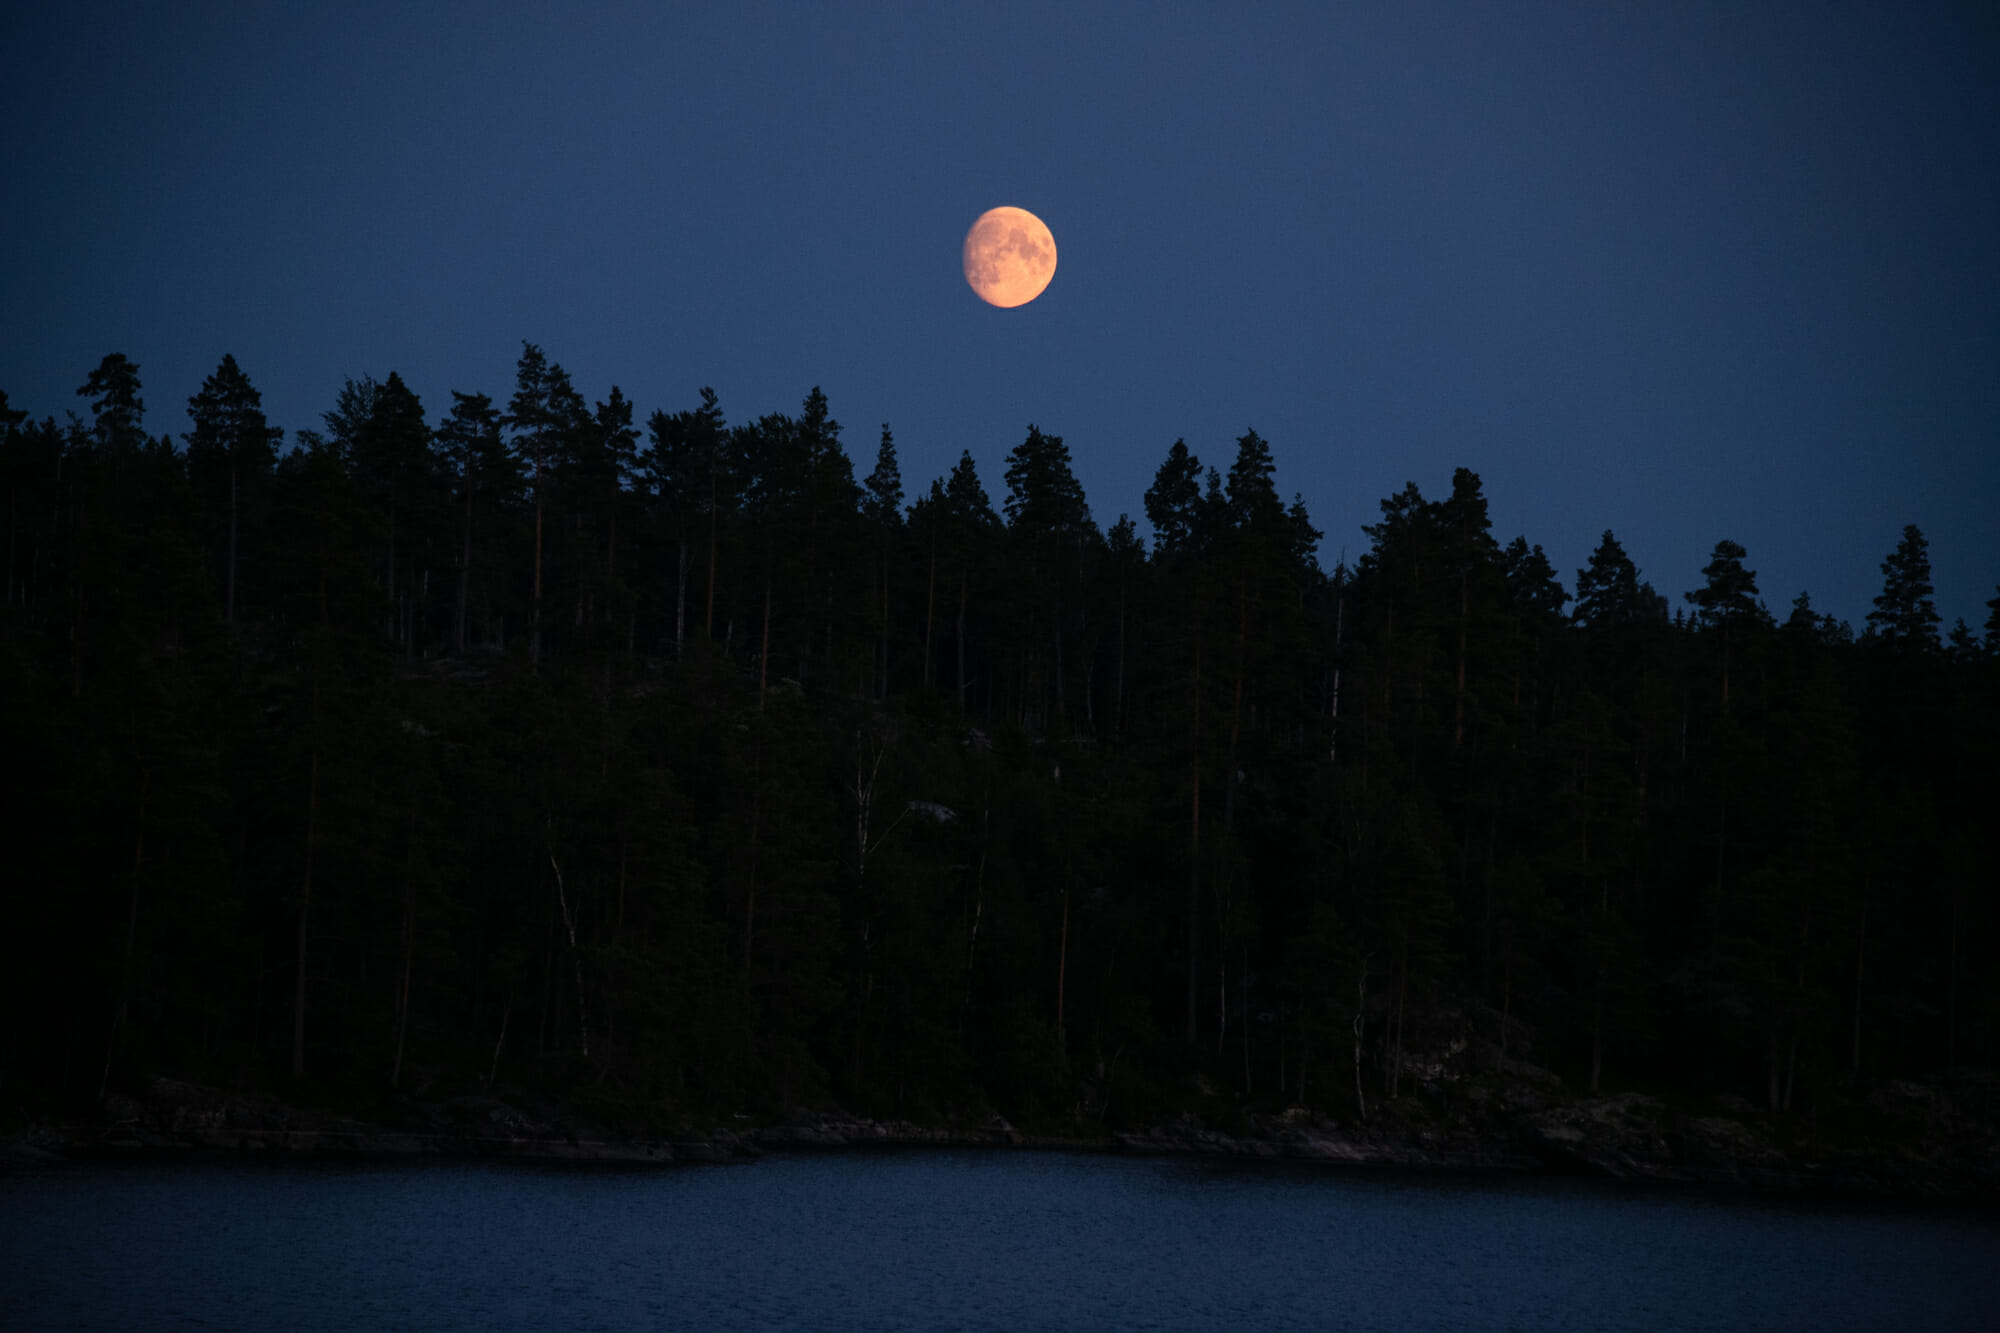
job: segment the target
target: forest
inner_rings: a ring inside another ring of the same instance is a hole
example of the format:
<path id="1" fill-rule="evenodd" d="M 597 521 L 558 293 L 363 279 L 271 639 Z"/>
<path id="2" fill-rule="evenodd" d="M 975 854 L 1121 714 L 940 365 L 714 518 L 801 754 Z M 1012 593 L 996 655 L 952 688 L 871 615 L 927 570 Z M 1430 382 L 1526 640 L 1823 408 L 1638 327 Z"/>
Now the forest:
<path id="1" fill-rule="evenodd" d="M 1541 1063 L 1575 1087 L 1739 1095 L 1781 1118 L 1858 1082 L 1993 1068 L 2000 1023 L 1994 796 L 2000 789 L 2000 591 L 1982 631 L 1940 626 L 1923 532 L 1906 527 L 1860 631 L 1757 579 L 1747 546 L 1727 537 L 1665 592 L 1643 578 L 1610 530 L 1571 580 L 1525 537 L 1494 533 L 1479 476 L 1461 467 L 1446 496 L 1390 495 L 1357 560 L 1325 568 L 1305 504 L 1276 490 L 1272 446 L 1252 430 L 1209 459 L 1172 440 L 1133 516 L 1094 516 L 1061 436 L 1030 426 L 992 479 L 965 452 L 946 477 L 905 485 L 888 425 L 860 471 L 818 388 L 795 411 L 730 421 L 714 393 L 646 417 L 616 388 L 592 405 L 538 346 L 524 343 L 510 393 L 425 402 L 398 376 L 346 380 L 316 430 L 274 428 L 246 371 L 226 356 L 166 433 L 150 434 L 137 364 L 106 355 L 58 422 L 0 400 L 0 478 L 7 523 L 0 699 L 7 833 L 0 1102 L 82 1108 L 157 1074 L 330 1101 L 514 1087 L 659 1117 L 765 1115 L 816 1105 L 924 1121 L 996 1110 L 1026 1125 L 1148 1124 L 1209 1089 L 1240 1104 L 1362 1117 L 1414 1091 L 1442 1051 Z"/>

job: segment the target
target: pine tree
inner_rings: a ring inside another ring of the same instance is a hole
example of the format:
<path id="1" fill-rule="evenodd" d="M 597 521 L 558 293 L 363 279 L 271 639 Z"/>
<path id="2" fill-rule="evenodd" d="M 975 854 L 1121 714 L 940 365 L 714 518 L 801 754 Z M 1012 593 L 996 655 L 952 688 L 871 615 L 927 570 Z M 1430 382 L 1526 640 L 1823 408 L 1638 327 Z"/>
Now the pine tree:
<path id="1" fill-rule="evenodd" d="M 1745 570 L 1741 564 L 1747 553 L 1743 546 L 1727 538 L 1716 543 L 1709 563 L 1702 572 L 1706 580 L 1704 587 L 1685 593 L 1685 600 L 1698 608 L 1702 623 L 1723 625 L 1755 615 L 1757 592 L 1755 571 Z"/>
<path id="2" fill-rule="evenodd" d="M 794 461 L 801 472 L 795 485 L 803 510 L 802 536 L 801 566 L 793 578 L 798 592 L 814 604 L 807 608 L 802 623 L 811 633 L 801 652 L 801 682 L 807 660 L 815 651 L 823 655 L 828 673 L 834 672 L 835 639 L 847 623 L 851 594 L 861 591 L 852 575 L 864 548 L 858 521 L 862 490 L 854 479 L 852 463 L 840 441 L 841 424 L 831 416 L 829 404 L 820 386 L 811 388 L 796 423 Z"/>
<path id="3" fill-rule="evenodd" d="M 1698 608 L 1700 624 L 1719 628 L 1722 639 L 1722 663 L 1721 694 L 1723 709 L 1728 710 L 1730 699 L 1730 663 L 1732 634 L 1740 634 L 1739 626 L 1755 618 L 1758 609 L 1755 571 L 1744 569 L 1742 562 L 1747 553 L 1744 547 L 1728 538 L 1716 543 L 1710 562 L 1702 571 L 1706 581 L 1704 587 L 1686 593 L 1684 599 Z"/>
<path id="4" fill-rule="evenodd" d="M 676 660 L 683 655 L 687 610 L 687 584 L 691 548 L 698 537 L 705 536 L 707 580 L 703 640 L 712 639 L 721 513 L 732 493 L 726 485 L 728 432 L 714 389 L 704 386 L 700 391 L 701 407 L 672 414 L 656 411 L 648 422 L 650 440 L 640 463 L 656 497 L 671 513 L 676 545 L 675 612 L 673 640 Z"/>
<path id="5" fill-rule="evenodd" d="M 1572 612 L 1572 622 L 1584 628 L 1641 623 L 1667 624 L 1670 620 L 1667 599 L 1648 582 L 1641 579 L 1637 569 L 1608 529 L 1587 568 L 1578 572 L 1576 605 Z"/>
<path id="6" fill-rule="evenodd" d="M 1442 667 L 1439 648 L 1449 605 L 1438 512 L 1413 482 L 1380 502 L 1381 521 L 1363 527 L 1371 546 L 1359 559 L 1355 578 L 1356 608 L 1363 618 L 1355 637 L 1369 646 L 1356 654 L 1357 683 L 1365 688 L 1367 732 L 1376 741 L 1397 749 L 1402 737 L 1394 733 L 1408 721 L 1425 719 L 1435 676 Z"/>
<path id="7" fill-rule="evenodd" d="M 1499 602 L 1497 592 L 1501 579 L 1500 552 L 1491 534 L 1487 503 L 1478 475 L 1463 466 L 1454 470 L 1452 494 L 1437 506 L 1437 520 L 1447 575 L 1454 581 L 1456 608 L 1452 617 L 1455 639 L 1455 665 L 1453 747 L 1463 744 L 1468 704 L 1468 661 L 1474 625 L 1474 606 L 1484 607 Z"/>
<path id="8" fill-rule="evenodd" d="M 1023 608 L 1022 642 L 1047 644 L 1053 666 L 1052 679 L 1040 680 L 1038 667 L 1024 660 L 1018 696 L 1022 723 L 1032 725 L 1052 691 L 1053 715 L 1059 725 L 1067 721 L 1065 622 L 1069 616 L 1062 589 L 1080 560 L 1082 543 L 1096 535 L 1080 483 L 1071 470 L 1069 452 L 1060 436 L 1046 435 L 1031 423 L 1026 438 L 1009 453 L 1005 475 L 1008 491 L 1005 507 L 1009 536 L 1027 570 L 1030 589 Z"/>
<path id="9" fill-rule="evenodd" d="M 516 388 L 503 421 L 513 433 L 513 444 L 532 490 L 534 502 L 534 535 L 531 598 L 529 659 L 531 671 L 538 669 L 542 654 L 544 569 L 544 528 L 551 484 L 568 462 L 568 444 L 584 408 L 564 369 L 548 360 L 539 347 L 526 341 L 516 367 Z"/>
<path id="10" fill-rule="evenodd" d="M 944 484 L 944 493 L 950 512 L 955 519 L 975 528 L 997 531 L 1000 521 L 968 451 L 962 451 L 960 460 L 954 465 Z"/>
<path id="11" fill-rule="evenodd" d="M 276 462 L 276 448 L 284 432 L 268 425 L 261 407 L 261 397 L 230 355 L 226 355 L 187 405 L 192 427 L 184 436 L 190 481 L 212 509 L 226 508 L 224 564 L 224 621 L 234 625 L 238 603 L 239 539 L 242 528 L 253 525 L 264 486 Z M 243 509 L 251 509 L 251 523 L 244 522 Z"/>
<path id="12" fill-rule="evenodd" d="M 453 652 L 464 654 L 470 617 L 474 555 L 475 505 L 483 499 L 489 507 L 503 501 L 519 485 L 519 475 L 501 440 L 501 419 L 489 395 L 454 392 L 451 414 L 438 427 L 433 437 L 446 472 L 453 479 L 461 512 L 458 593 L 453 622 Z"/>
<path id="13" fill-rule="evenodd" d="M 1802 590 L 1794 600 L 1791 609 L 1783 626 L 1786 631 L 1809 637 L 1817 631 L 1818 619 L 1812 608 L 1808 592 Z"/>
<path id="14" fill-rule="evenodd" d="M 1301 493 L 1295 492 L 1293 502 L 1286 512 L 1288 530 L 1287 561 L 1294 568 L 1318 576 L 1322 571 L 1317 559 L 1318 546 L 1325 533 L 1313 526 Z"/>
<path id="15" fill-rule="evenodd" d="M 1870 632 L 1892 646 L 1923 649 L 1936 647 L 1940 617 L 1935 607 L 1927 540 L 1917 525 L 1907 525 L 1895 550 L 1880 565 L 1885 579 L 1883 591 L 1877 595 L 1867 619 Z"/>
<path id="16" fill-rule="evenodd" d="M 583 521 L 596 529 L 588 534 L 591 561 L 601 570 L 589 597 L 602 597 L 597 620 L 609 626 L 617 609 L 631 610 L 618 574 L 621 517 L 632 503 L 629 488 L 638 471 L 637 431 L 633 424 L 633 405 L 614 384 L 608 398 L 598 402 L 589 422 L 577 431 L 578 455 L 573 464 Z M 629 518 L 623 527 L 629 543 L 631 528 Z"/>
<path id="17" fill-rule="evenodd" d="M 374 512 L 362 506 L 347 459 L 348 453 L 320 432 L 304 428 L 279 463 L 275 481 L 274 517 L 285 583 L 281 604 L 291 625 L 315 627 L 320 633 L 345 633 L 381 624 L 380 547 Z"/>
<path id="18" fill-rule="evenodd" d="M 408 652 L 414 649 L 415 600 L 409 552 L 415 547 L 413 514 L 428 519 L 433 478 L 430 434 L 418 396 L 393 372 L 370 396 L 368 415 L 352 437 L 350 458 L 356 490 L 364 506 L 372 513 L 382 552 L 382 605 L 387 613 L 387 637 Z"/>
<path id="19" fill-rule="evenodd" d="M 925 683 L 933 679 L 931 663 L 940 579 L 947 598 L 952 598 L 951 583 L 956 583 L 954 630 L 956 705 L 960 714 L 967 710 L 969 629 L 972 584 L 988 563 L 989 547 L 1002 528 L 968 450 L 963 452 L 946 479 L 934 481 L 927 496 L 911 508 L 910 528 L 919 533 L 928 550 L 924 622 Z"/>
<path id="20" fill-rule="evenodd" d="M 861 511 L 874 530 L 876 589 L 878 596 L 876 686 L 878 697 L 886 697 L 889 691 L 889 641 L 891 622 L 891 582 L 894 548 L 901 533 L 903 490 L 893 437 L 889 424 L 884 422 L 875 463 L 865 482 Z"/>
<path id="21" fill-rule="evenodd" d="M 1091 519 L 1081 486 L 1071 470 L 1070 455 L 1061 436 L 1046 435 L 1031 423 L 1026 438 L 1008 454 L 1005 478 L 1008 488 L 1004 510 L 1009 527 L 1029 533 L 1074 538 L 1090 527 Z"/>
<path id="22" fill-rule="evenodd" d="M 1572 621 L 1581 627 L 1594 628 L 1629 623 L 1640 617 L 1641 599 L 1638 571 L 1611 531 L 1606 530 L 1598 547 L 1591 555 L 1588 567 L 1578 571 L 1576 605 L 1572 613 Z"/>
<path id="23" fill-rule="evenodd" d="M 1283 515 L 1283 506 L 1274 484 L 1275 465 L 1269 445 L 1253 429 L 1237 439 L 1237 454 L 1231 465 L 1226 482 L 1229 522 L 1240 530 L 1264 531 L 1276 529 Z"/>
<path id="24" fill-rule="evenodd" d="M 1520 609 L 1551 616 L 1558 615 L 1570 596 L 1560 583 L 1540 544 L 1529 545 L 1524 537 L 1518 536 L 1509 543 L 1503 554 L 1505 580 L 1512 600 Z"/>
<path id="25" fill-rule="evenodd" d="M 322 414 L 326 439 L 344 466 L 353 467 L 356 448 L 375 411 L 375 403 L 383 387 L 371 377 L 364 376 L 358 380 L 347 376 L 337 396 L 334 408 Z"/>
<path id="26" fill-rule="evenodd" d="M 1122 513 L 1106 535 L 1106 546 L 1116 580 L 1118 607 L 1117 632 L 1117 653 L 1114 682 L 1112 731 L 1114 735 L 1122 734 L 1127 658 L 1127 630 L 1133 581 L 1144 565 L 1146 557 L 1145 547 L 1130 516 Z"/>
<path id="27" fill-rule="evenodd" d="M 864 484 L 862 511 L 869 520 L 879 525 L 893 525 L 900 522 L 903 499 L 903 489 L 892 432 L 888 423 L 883 423 L 876 461 Z"/>
<path id="28" fill-rule="evenodd" d="M 141 431 L 144 403 L 140 395 L 139 367 L 119 352 L 105 356 L 76 394 L 90 400 L 96 441 L 102 446 L 123 449 L 135 449 L 145 442 Z"/>
<path id="29" fill-rule="evenodd" d="M 1154 532 L 1154 546 L 1157 557 L 1165 558 L 1193 548 L 1202 534 L 1201 461 L 1188 450 L 1184 440 L 1176 439 L 1144 497 L 1145 512 Z"/>
<path id="30" fill-rule="evenodd" d="M 25 428 L 27 412 L 9 407 L 5 392 L 0 390 L 0 488 L 4 488 L 7 515 L 5 607 L 25 606 L 29 599 L 33 573 L 37 565 L 34 515 L 44 511 L 41 492 L 53 482 L 60 465 L 61 445 L 52 420 L 47 423 L 47 438 L 41 429 Z"/>

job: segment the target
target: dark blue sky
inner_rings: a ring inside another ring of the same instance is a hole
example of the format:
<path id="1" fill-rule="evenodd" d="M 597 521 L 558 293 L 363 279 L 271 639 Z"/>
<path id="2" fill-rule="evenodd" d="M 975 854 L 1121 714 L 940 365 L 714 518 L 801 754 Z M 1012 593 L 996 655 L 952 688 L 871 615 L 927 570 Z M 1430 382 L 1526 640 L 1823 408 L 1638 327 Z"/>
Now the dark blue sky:
<path id="1" fill-rule="evenodd" d="M 731 421 L 788 410 L 821 384 L 862 474 L 888 421 L 913 493 L 969 447 L 997 503 L 1002 458 L 1033 422 L 1066 438 L 1100 524 L 1131 511 L 1176 436 L 1223 468 L 1247 426 L 1273 442 L 1282 490 L 1303 492 L 1330 566 L 1406 480 L 1439 497 L 1459 464 L 1483 476 L 1498 533 L 1544 544 L 1568 585 L 1607 526 L 1676 605 L 1721 536 L 1747 545 L 1765 599 L 1781 617 L 1798 591 L 1859 626 L 1905 522 L 1930 536 L 1941 612 L 1980 624 L 2000 573 L 2000 7 L 1980 4 L 1767 5 L 1713 4 L 1119 6 L 769 5 L 46 5 L 8 19 L 0 59 L 0 389 L 37 417 L 82 407 L 73 392 L 106 351 L 141 364 L 152 432 L 185 430 L 185 399 L 233 351 L 285 429 L 316 426 L 347 375 L 402 373 L 437 419 L 455 388 L 507 395 L 522 338 L 540 343 L 594 400 L 618 383 L 645 413 L 689 407 L 713 384 Z M 980 211 L 1003 202 L 1033 209 L 1055 232 L 1061 267 L 1044 297 L 1015 311 L 984 306 L 959 276 L 959 241 Z"/>

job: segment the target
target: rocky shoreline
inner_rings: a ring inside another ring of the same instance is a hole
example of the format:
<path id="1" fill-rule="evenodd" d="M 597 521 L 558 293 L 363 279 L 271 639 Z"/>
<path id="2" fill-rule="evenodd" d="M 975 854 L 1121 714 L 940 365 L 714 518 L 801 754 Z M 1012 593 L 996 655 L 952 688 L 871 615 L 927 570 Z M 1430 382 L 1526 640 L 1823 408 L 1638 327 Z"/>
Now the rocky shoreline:
<path id="1" fill-rule="evenodd" d="M 1641 1092 L 1577 1098 L 1529 1081 L 1475 1088 L 1446 1107 L 1411 1099 L 1380 1108 L 1368 1124 L 1340 1122 L 1296 1108 L 1277 1114 L 1231 1113 L 1223 1126 L 1187 1111 L 1150 1127 L 1073 1135 L 1023 1132 L 998 1115 L 934 1125 L 801 1110 L 768 1123 L 682 1124 L 652 1135 L 618 1133 L 556 1112 L 533 1113 L 497 1095 L 403 1102 L 365 1119 L 158 1077 L 138 1096 L 112 1095 L 94 1122 L 25 1121 L 0 1137 L 0 1164 L 149 1156 L 350 1159 L 457 1159 L 653 1166 L 747 1162 L 773 1152 L 912 1147 L 1052 1150 L 1174 1155 L 1514 1176 L 1561 1175 L 1708 1188 L 1879 1200 L 1959 1200 L 1986 1206 L 2000 1204 L 2000 1139 L 1991 1120 L 1934 1085 L 1892 1081 L 1846 1107 L 1838 1130 L 1793 1120 L 1778 1122 L 1729 1097 L 1703 1107 L 1676 1107 Z"/>

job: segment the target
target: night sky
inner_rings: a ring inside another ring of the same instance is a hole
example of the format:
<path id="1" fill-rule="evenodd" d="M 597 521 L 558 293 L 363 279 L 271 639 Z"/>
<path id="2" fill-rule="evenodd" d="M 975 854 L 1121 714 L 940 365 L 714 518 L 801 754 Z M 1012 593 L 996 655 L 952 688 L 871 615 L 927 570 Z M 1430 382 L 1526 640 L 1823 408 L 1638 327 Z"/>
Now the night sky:
<path id="1" fill-rule="evenodd" d="M 1330 568 L 1406 480 L 1440 498 L 1459 464 L 1483 476 L 1497 535 L 1543 543 L 1568 586 L 1607 526 L 1676 606 L 1720 537 L 1741 541 L 1778 616 L 1800 590 L 1859 628 L 1904 523 L 1930 536 L 1941 613 L 1981 625 L 2000 573 L 2000 9 L 1993 4 L 1714 4 L 1046 5 L 36 5 L 11 14 L 0 37 L 0 390 L 37 417 L 85 410 L 74 391 L 107 351 L 140 363 L 151 433 L 186 430 L 185 399 L 233 352 L 287 432 L 319 425 L 346 376 L 402 374 L 437 420 L 456 389 L 508 396 L 522 339 L 539 343 L 593 401 L 618 383 L 644 414 L 692 407 L 711 384 L 731 422 L 785 410 L 822 385 L 861 475 L 890 422 L 912 496 L 969 447 L 997 504 L 1003 455 L 1035 424 L 1066 439 L 1100 525 L 1132 512 L 1175 437 L 1224 469 L 1250 426 L 1273 443 L 1283 493 L 1303 493 Z M 1031 208 L 1053 229 L 1061 265 L 1042 298 L 1014 311 L 984 306 L 961 279 L 958 247 L 974 217 L 999 203 Z"/>

